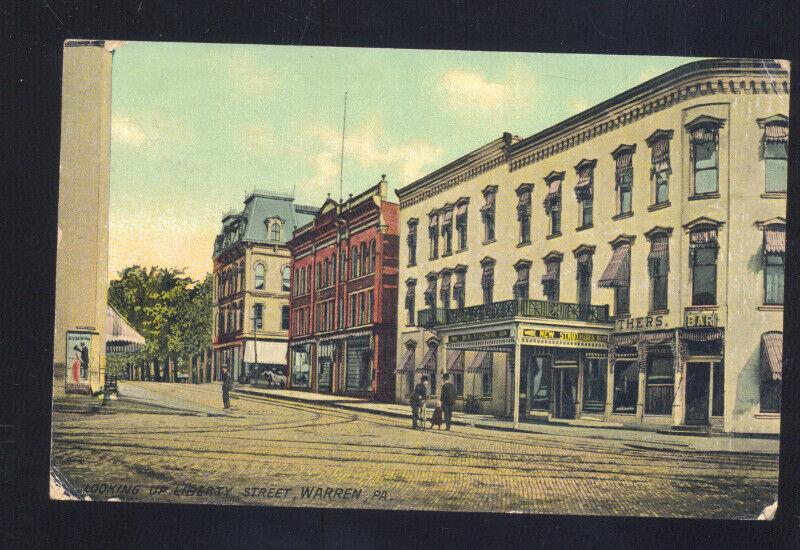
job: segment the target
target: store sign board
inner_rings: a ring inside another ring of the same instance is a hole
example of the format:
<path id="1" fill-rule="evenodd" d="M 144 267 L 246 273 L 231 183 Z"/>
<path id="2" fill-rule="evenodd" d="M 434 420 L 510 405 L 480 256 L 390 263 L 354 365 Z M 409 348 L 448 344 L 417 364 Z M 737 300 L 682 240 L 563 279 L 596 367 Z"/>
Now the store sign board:
<path id="1" fill-rule="evenodd" d="M 665 328 L 668 326 L 662 315 L 648 315 L 640 317 L 624 319 L 619 319 L 615 321 L 615 330 L 619 332 L 626 332 L 646 330 Z"/>
<path id="2" fill-rule="evenodd" d="M 462 343 L 475 342 L 505 338 L 511 338 L 511 329 L 502 329 L 498 330 L 488 331 L 483 332 L 454 335 L 450 336 L 447 343 Z"/>
<path id="3" fill-rule="evenodd" d="M 716 311 L 690 310 L 686 310 L 685 315 L 685 321 L 684 326 L 688 328 L 707 327 L 718 327 L 718 316 Z"/>
<path id="4" fill-rule="evenodd" d="M 543 329 L 534 329 L 530 328 L 522 330 L 522 343 L 534 345 L 556 347 L 582 348 L 595 349 L 607 349 L 608 335 L 570 331 Z"/>

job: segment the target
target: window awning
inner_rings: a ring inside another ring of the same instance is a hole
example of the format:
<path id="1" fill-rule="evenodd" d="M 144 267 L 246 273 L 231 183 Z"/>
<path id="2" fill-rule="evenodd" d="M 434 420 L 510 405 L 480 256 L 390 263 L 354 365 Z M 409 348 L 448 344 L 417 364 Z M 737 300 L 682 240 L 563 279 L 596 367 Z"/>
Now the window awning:
<path id="1" fill-rule="evenodd" d="M 789 132 L 788 125 L 778 124 L 768 124 L 765 126 L 764 141 L 784 141 L 788 140 Z"/>
<path id="2" fill-rule="evenodd" d="M 407 346 L 404 354 L 400 362 L 396 372 L 412 372 L 414 369 L 414 362 L 416 350 L 416 346 Z"/>
<path id="3" fill-rule="evenodd" d="M 462 372 L 464 371 L 464 350 L 447 350 L 447 371 Z"/>
<path id="4" fill-rule="evenodd" d="M 608 288 L 630 286 L 630 245 L 622 244 L 617 247 L 614 251 L 611 260 L 598 281 L 598 286 Z"/>
<path id="5" fill-rule="evenodd" d="M 484 364 L 489 352 L 483 351 L 478 351 L 472 361 L 466 370 L 470 373 L 475 373 L 484 371 Z"/>
<path id="6" fill-rule="evenodd" d="M 575 186 L 575 192 L 577 200 L 582 200 L 586 198 L 591 198 L 593 189 L 592 190 L 593 169 L 589 168 L 586 168 L 578 174 L 578 180 Z"/>
<path id="7" fill-rule="evenodd" d="M 482 212 L 483 211 L 493 208 L 495 203 L 495 193 L 491 192 L 490 193 L 486 193 L 485 198 L 485 203 L 481 208 Z"/>
<path id="8" fill-rule="evenodd" d="M 246 341 L 243 361 L 249 363 L 255 363 L 257 358 L 258 364 L 279 364 L 283 365 L 287 364 L 287 351 L 288 347 L 286 342 L 278 342 L 260 341 L 256 342 L 257 346 L 254 346 L 254 341 Z"/>
<path id="9" fill-rule="evenodd" d="M 660 272 L 666 273 L 669 268 L 668 241 L 666 237 L 657 237 L 652 239 L 650 252 L 648 255 L 648 269 L 651 276 Z"/>
<path id="10" fill-rule="evenodd" d="M 767 380 L 782 380 L 782 332 L 769 332 L 762 335 L 761 342 L 761 371 L 762 379 Z"/>
<path id="11" fill-rule="evenodd" d="M 652 144 L 651 155 L 651 161 L 654 166 L 664 163 L 669 163 L 669 139 L 663 138 L 656 141 Z"/>
<path id="12" fill-rule="evenodd" d="M 624 152 L 619 154 L 616 158 L 616 172 L 618 173 L 626 170 L 631 167 L 632 156 L 632 152 Z"/>
<path id="13" fill-rule="evenodd" d="M 706 247 L 717 247 L 717 229 L 713 227 L 705 229 L 695 230 L 690 233 L 690 246 L 701 248 Z"/>
<path id="14" fill-rule="evenodd" d="M 416 369 L 418 372 L 423 371 L 428 371 L 428 372 L 436 370 L 437 354 L 438 348 L 436 347 L 429 346 L 428 350 L 425 355 L 422 362 L 418 368 Z"/>
<path id="15" fill-rule="evenodd" d="M 493 268 L 484 268 L 481 279 L 482 288 L 490 288 L 493 284 L 494 276 L 494 272 Z"/>
<path id="16" fill-rule="evenodd" d="M 467 213 L 467 209 L 468 205 L 465 201 L 464 203 L 458 204 L 456 208 L 456 214 L 457 216 L 461 216 Z"/>
<path id="17" fill-rule="evenodd" d="M 452 220 L 453 210 L 446 210 L 442 215 L 442 225 L 446 225 L 452 222 Z"/>
<path id="18" fill-rule="evenodd" d="M 767 254 L 785 254 L 785 226 L 767 226 L 764 230 L 764 252 Z"/>

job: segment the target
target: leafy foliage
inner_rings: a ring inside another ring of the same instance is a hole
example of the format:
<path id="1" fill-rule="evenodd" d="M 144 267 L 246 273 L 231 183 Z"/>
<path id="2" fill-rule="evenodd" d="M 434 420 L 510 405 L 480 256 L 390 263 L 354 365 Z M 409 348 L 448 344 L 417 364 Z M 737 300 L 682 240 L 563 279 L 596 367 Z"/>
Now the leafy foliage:
<path id="1" fill-rule="evenodd" d="M 141 353 L 145 360 L 162 362 L 169 358 L 179 363 L 209 347 L 211 343 L 212 321 L 212 277 L 209 273 L 202 282 L 195 281 L 179 270 L 156 267 L 147 268 L 136 265 L 121 270 L 118 278 L 110 282 L 108 300 L 146 340 Z"/>

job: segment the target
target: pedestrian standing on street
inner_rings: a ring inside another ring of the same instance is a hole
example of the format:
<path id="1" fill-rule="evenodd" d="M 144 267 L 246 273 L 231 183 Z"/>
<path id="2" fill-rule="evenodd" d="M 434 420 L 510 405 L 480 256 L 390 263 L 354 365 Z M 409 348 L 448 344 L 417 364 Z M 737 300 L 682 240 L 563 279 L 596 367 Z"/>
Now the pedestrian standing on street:
<path id="1" fill-rule="evenodd" d="M 420 382 L 415 387 L 411 396 L 412 416 L 412 429 L 417 429 L 418 421 L 422 430 L 424 431 L 426 419 L 424 417 L 425 404 L 428 396 L 426 382 L 427 384 L 428 379 L 427 375 L 423 375 Z"/>
<path id="2" fill-rule="evenodd" d="M 444 373 L 443 378 L 444 382 L 441 389 L 441 400 L 445 426 L 448 431 L 450 430 L 453 410 L 456 402 L 456 390 L 455 385 L 451 382 L 449 373 Z"/>
<path id="3" fill-rule="evenodd" d="M 233 386 L 233 380 L 226 367 L 221 368 L 222 392 L 223 403 L 224 409 L 230 409 L 230 401 L 229 392 Z"/>

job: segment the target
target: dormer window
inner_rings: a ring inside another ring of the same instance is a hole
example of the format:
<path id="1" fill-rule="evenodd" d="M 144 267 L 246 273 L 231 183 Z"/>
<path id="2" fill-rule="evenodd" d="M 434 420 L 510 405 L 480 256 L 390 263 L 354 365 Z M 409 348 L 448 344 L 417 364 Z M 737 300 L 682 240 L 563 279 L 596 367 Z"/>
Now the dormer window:
<path id="1" fill-rule="evenodd" d="M 268 239 L 271 241 L 281 241 L 282 239 L 283 219 L 277 218 L 268 218 L 265 222 L 266 226 L 268 230 Z"/>

